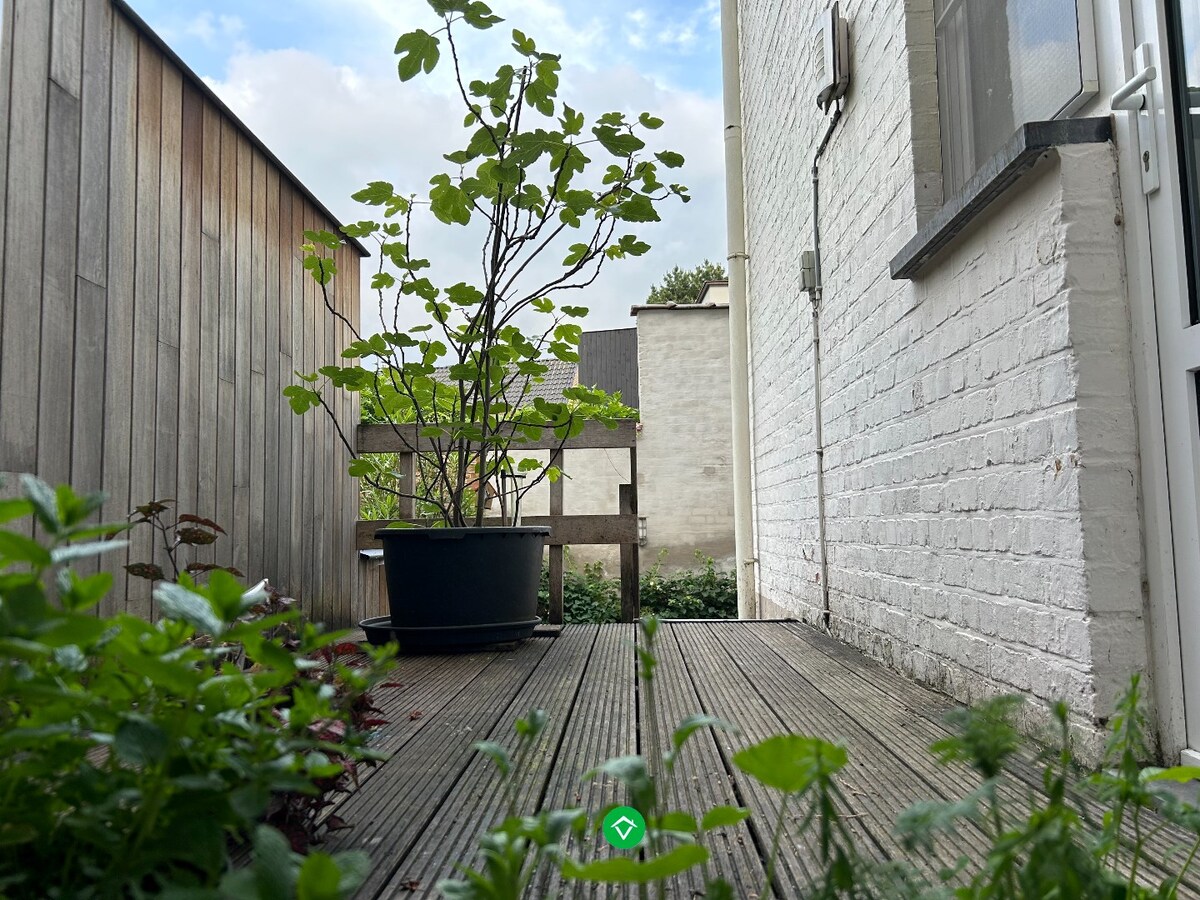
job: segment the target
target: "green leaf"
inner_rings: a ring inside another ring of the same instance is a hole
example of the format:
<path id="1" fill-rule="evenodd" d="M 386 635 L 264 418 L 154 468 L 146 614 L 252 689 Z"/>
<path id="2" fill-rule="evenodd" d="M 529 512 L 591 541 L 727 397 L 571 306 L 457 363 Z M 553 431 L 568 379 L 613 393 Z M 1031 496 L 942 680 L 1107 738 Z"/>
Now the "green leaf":
<path id="1" fill-rule="evenodd" d="M 709 860 L 709 853 L 704 847 L 694 844 L 684 844 L 668 852 L 641 862 L 631 857 L 616 857 L 592 862 L 582 866 L 569 859 L 563 862 L 563 873 L 566 878 L 604 883 L 646 883 L 672 877 Z"/>
<path id="2" fill-rule="evenodd" d="M 282 392 L 284 396 L 288 398 L 289 404 L 295 414 L 299 415 L 321 405 L 321 397 L 318 392 L 295 385 L 291 385 L 284 388 Z"/>
<path id="3" fill-rule="evenodd" d="M 372 181 L 364 188 L 351 195 L 353 200 L 366 204 L 376 206 L 388 203 L 395 194 L 394 187 L 391 183 L 381 181 Z"/>
<path id="4" fill-rule="evenodd" d="M 1185 783 L 1191 781 L 1200 781 L 1200 766 L 1186 766 L 1182 765 L 1164 769 L 1150 771 L 1145 780 L 1150 781 L 1168 781 L 1180 783 Z"/>
<path id="5" fill-rule="evenodd" d="M 627 199 L 617 204 L 613 209 L 614 215 L 619 219 L 632 222 L 655 222 L 661 220 L 650 198 L 641 194 L 634 194 Z"/>
<path id="6" fill-rule="evenodd" d="M 677 753 L 692 736 L 701 729 L 710 727 L 720 730 L 731 732 L 737 732 L 737 727 L 717 717 L 705 714 L 693 714 L 683 719 L 672 735 L 672 749 Z"/>
<path id="7" fill-rule="evenodd" d="M 695 818 L 690 814 L 679 811 L 665 813 L 658 821 L 657 826 L 659 830 L 679 832 L 691 834 L 699 830 Z"/>
<path id="8" fill-rule="evenodd" d="M 33 512 L 33 506 L 27 499 L 21 498 L 12 498 L 14 499 L 0 500 L 0 524 L 29 515 Z"/>
<path id="9" fill-rule="evenodd" d="M 593 127 L 592 131 L 602 146 L 611 154 L 618 157 L 626 158 L 645 146 L 645 142 L 632 133 L 619 131 L 614 127 L 607 125 L 598 125 Z"/>
<path id="10" fill-rule="evenodd" d="M 736 825 L 749 818 L 751 811 L 744 807 L 738 807 L 723 805 L 712 809 L 704 815 L 700 825 L 702 830 L 707 831 L 717 828 Z"/>
<path id="11" fill-rule="evenodd" d="M 332 857 L 316 850 L 306 856 L 299 872 L 296 888 L 298 900 L 341 900 L 340 881 L 341 874 L 338 866 Z"/>
<path id="12" fill-rule="evenodd" d="M 518 29 L 513 29 L 512 35 L 513 41 L 512 45 L 515 50 L 522 55 L 527 56 L 533 55 L 536 51 L 536 46 L 535 42 Z"/>
<path id="13" fill-rule="evenodd" d="M 293 887 L 296 877 L 294 866 L 295 855 L 291 850 L 285 837 L 278 831 L 270 826 L 260 825 L 255 831 L 253 843 L 255 885 L 258 891 L 257 900 L 290 900 L 294 896 Z"/>
<path id="14" fill-rule="evenodd" d="M 143 766 L 154 765 L 166 757 L 169 748 L 167 734 L 152 721 L 142 716 L 131 715 L 122 721 L 116 730 L 113 745 L 114 752 L 121 761 L 134 765 Z"/>
<path id="15" fill-rule="evenodd" d="M 51 557 L 54 564 L 59 564 L 92 557 L 128 547 L 130 542 L 122 540 L 107 541 L 85 542 L 69 544 L 54 548 L 51 552 Z"/>
<path id="16" fill-rule="evenodd" d="M 378 272 L 373 275 L 370 283 L 370 287 L 375 290 L 385 290 L 395 286 L 395 278 L 390 273 L 384 272 Z"/>
<path id="17" fill-rule="evenodd" d="M 845 766 L 847 759 L 846 748 L 815 738 L 788 734 L 774 736 L 738 752 L 733 758 L 734 764 L 741 770 L 766 785 L 788 793 L 798 793 L 806 790 L 819 779 L 831 776 Z"/>
<path id="18" fill-rule="evenodd" d="M 650 130 L 655 130 L 661 127 L 664 123 L 662 119 L 653 116 L 647 112 L 642 112 L 639 117 L 639 121 L 642 126 Z"/>
<path id="19" fill-rule="evenodd" d="M 502 776 L 507 777 L 512 769 L 512 761 L 505 747 L 495 742 L 489 741 L 481 741 L 473 744 L 471 748 L 483 754 L 493 761 Z"/>
<path id="20" fill-rule="evenodd" d="M 582 243 L 577 243 L 570 246 L 570 251 L 563 261 L 563 265 L 567 267 L 573 266 L 581 262 L 587 255 L 590 250 L 590 245 Z"/>
<path id="21" fill-rule="evenodd" d="M 583 114 L 564 104 L 563 107 L 563 114 L 560 120 L 563 130 L 563 134 L 567 136 L 575 136 L 581 134 L 585 121 Z"/>
<path id="22" fill-rule="evenodd" d="M 52 564 L 51 554 L 37 542 L 33 540 L 9 531 L 0 531 L 0 561 L 19 562 L 26 562 L 37 568 L 47 567 Z"/>
<path id="23" fill-rule="evenodd" d="M 43 526 L 52 534 L 56 534 L 63 528 L 59 517 L 57 499 L 55 493 L 45 482 L 33 475 L 23 474 L 20 478 L 25 496 L 32 505 L 36 516 Z"/>
<path id="24" fill-rule="evenodd" d="M 401 81 L 409 81 L 423 70 L 428 74 L 434 69 L 440 57 L 439 42 L 438 38 L 424 30 L 418 29 L 399 38 L 395 46 L 395 53 L 400 55 L 398 62 L 398 73 Z"/>
<path id="25" fill-rule="evenodd" d="M 374 474 L 376 470 L 375 465 L 368 459 L 360 457 L 350 461 L 348 465 L 348 474 L 354 478 L 362 478 Z"/>
<path id="26" fill-rule="evenodd" d="M 663 151 L 655 154 L 655 158 L 664 165 L 669 168 L 677 168 L 682 166 L 685 162 L 685 158 L 677 152 L 671 151 Z"/>
<path id="27" fill-rule="evenodd" d="M 458 187 L 452 184 L 448 175 L 440 174 L 431 179 L 432 189 L 430 193 L 431 209 L 436 217 L 445 224 L 455 223 L 465 225 L 469 223 L 472 209 L 471 204 L 465 193 Z"/>
<path id="28" fill-rule="evenodd" d="M 180 585 L 170 582 L 162 582 L 154 589 L 154 596 L 164 616 L 188 623 L 198 631 L 211 635 L 219 635 L 224 629 L 224 623 L 207 598 Z"/>

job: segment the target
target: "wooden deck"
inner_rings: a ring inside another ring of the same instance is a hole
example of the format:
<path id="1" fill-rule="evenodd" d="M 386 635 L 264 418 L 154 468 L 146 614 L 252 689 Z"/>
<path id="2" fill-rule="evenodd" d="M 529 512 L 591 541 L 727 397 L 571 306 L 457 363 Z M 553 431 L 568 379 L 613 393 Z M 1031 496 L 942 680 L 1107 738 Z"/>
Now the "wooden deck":
<path id="1" fill-rule="evenodd" d="M 436 881 L 453 875 L 456 861 L 475 861 L 475 839 L 503 807 L 493 766 L 470 748 L 479 739 L 514 745 L 513 720 L 538 706 L 551 717 L 528 786 L 524 808 L 585 807 L 593 811 L 618 798 L 615 786 L 581 782 L 580 775 L 608 757 L 639 752 L 647 721 L 638 693 L 632 625 L 567 626 L 558 638 L 534 638 L 512 652 L 402 658 L 395 677 L 402 687 L 382 690 L 377 697 L 390 724 L 380 732 L 379 747 L 392 755 L 386 763 L 367 773 L 358 791 L 344 798 L 333 811 L 352 827 L 330 834 L 326 850 L 365 849 L 375 866 L 359 897 L 436 896 Z M 715 868 L 734 884 L 736 897 L 755 897 L 762 880 L 766 835 L 778 809 L 776 796 L 734 770 L 730 758 L 741 747 L 782 731 L 806 733 L 844 742 L 851 756 L 841 782 L 851 805 L 847 818 L 867 854 L 882 859 L 906 856 L 892 830 L 897 816 L 915 800 L 960 798 L 977 783 L 969 771 L 939 766 L 925 748 L 948 733 L 941 720 L 953 701 L 917 686 L 805 625 L 781 622 L 673 622 L 660 629 L 657 693 L 661 720 L 670 728 L 688 713 L 707 712 L 738 723 L 741 735 L 705 732 L 688 745 L 676 783 L 675 808 L 702 809 L 723 803 L 748 805 L 760 815 L 739 828 L 726 829 L 710 844 Z M 785 840 L 777 874 L 777 897 L 804 897 L 812 850 L 799 840 Z M 931 872 L 963 855 L 979 856 L 986 845 L 983 834 L 968 825 L 934 857 L 914 861 Z M 1030 766 L 1009 790 L 1015 804 L 1040 784 L 1040 775 Z M 1174 840 L 1164 834 L 1152 849 L 1160 860 L 1172 859 Z M 687 899 L 701 884 L 676 884 L 672 897 Z M 583 857 L 608 851 L 593 843 L 572 850 Z M 1165 862 L 1147 873 L 1157 881 L 1172 864 Z M 542 896 L 557 896 L 559 885 L 543 884 Z M 1194 883 L 1181 896 L 1200 896 Z"/>

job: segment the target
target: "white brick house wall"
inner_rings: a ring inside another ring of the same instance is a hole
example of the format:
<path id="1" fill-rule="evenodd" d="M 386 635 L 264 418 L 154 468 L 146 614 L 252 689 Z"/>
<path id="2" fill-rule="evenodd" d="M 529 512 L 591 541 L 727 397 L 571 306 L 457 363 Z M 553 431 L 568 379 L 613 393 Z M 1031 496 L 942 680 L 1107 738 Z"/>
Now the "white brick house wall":
<path id="1" fill-rule="evenodd" d="M 822 379 L 831 632 L 873 656 L 964 701 L 1017 690 L 1043 702 L 1029 705 L 1030 728 L 1043 718 L 1044 702 L 1067 699 L 1080 734 L 1092 739 L 1132 672 L 1146 669 L 1136 432 L 1131 383 L 1131 356 L 1115 156 L 1111 145 L 1081 145 L 1050 153 L 914 281 L 892 281 L 887 264 L 941 200 L 930 0 L 851 0 L 841 5 L 850 23 L 854 79 L 843 118 L 821 163 Z M 810 305 L 798 285 L 800 253 L 812 245 L 811 161 L 827 122 L 814 103 L 813 33 L 817 11 L 827 4 L 741 0 L 740 13 L 755 483 L 756 551 L 762 613 L 821 621 L 817 538 Z"/>

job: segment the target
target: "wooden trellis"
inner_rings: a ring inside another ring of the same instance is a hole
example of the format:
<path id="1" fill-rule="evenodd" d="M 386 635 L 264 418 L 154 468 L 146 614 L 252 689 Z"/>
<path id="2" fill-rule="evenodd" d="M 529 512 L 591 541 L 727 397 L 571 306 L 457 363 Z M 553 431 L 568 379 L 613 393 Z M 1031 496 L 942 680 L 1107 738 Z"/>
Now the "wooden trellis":
<path id="1" fill-rule="evenodd" d="M 621 421 L 614 430 L 590 421 L 581 433 L 562 444 L 551 435 L 536 441 L 515 440 L 511 448 L 515 452 L 551 451 L 551 464 L 566 470 L 565 460 L 567 451 L 626 449 L 630 454 L 630 483 L 619 485 L 617 513 L 613 515 L 564 515 L 564 478 L 550 484 L 549 516 L 521 516 L 522 525 L 546 525 L 552 530 L 547 540 L 549 550 L 550 624 L 563 624 L 563 547 L 569 545 L 620 545 L 621 619 L 627 623 L 636 620 L 640 614 L 639 583 L 636 426 L 633 421 Z M 433 440 L 419 438 L 416 426 L 359 425 L 356 444 L 358 453 L 394 453 L 398 455 L 397 470 L 404 484 L 412 484 L 416 473 L 415 448 L 433 447 Z M 394 520 L 372 520 L 357 522 L 357 546 L 360 551 L 381 549 L 374 533 Z M 400 520 L 416 524 L 429 524 L 414 517 L 414 504 L 412 498 L 401 498 Z M 383 581 L 380 577 L 378 584 L 380 608 L 386 605 Z M 485 526 L 502 524 L 499 518 L 485 519 Z"/>

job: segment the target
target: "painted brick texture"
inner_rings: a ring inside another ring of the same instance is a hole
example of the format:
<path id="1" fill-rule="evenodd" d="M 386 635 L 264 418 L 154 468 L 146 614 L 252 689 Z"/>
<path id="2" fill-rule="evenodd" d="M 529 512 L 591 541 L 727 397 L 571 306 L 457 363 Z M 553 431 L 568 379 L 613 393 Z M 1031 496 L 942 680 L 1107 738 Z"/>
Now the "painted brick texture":
<path id="1" fill-rule="evenodd" d="M 733 569 L 734 559 L 731 429 L 732 418 L 729 373 L 730 360 L 727 305 L 710 308 L 637 309 L 638 363 L 642 429 L 638 443 L 639 514 L 647 518 L 647 544 L 640 555 L 643 568 L 662 560 L 664 570 L 697 568 L 695 551 L 714 558 L 720 568 Z"/>
<path id="2" fill-rule="evenodd" d="M 1019 690 L 1043 702 L 1029 705 L 1029 727 L 1044 719 L 1044 703 L 1066 698 L 1089 745 L 1131 672 L 1146 669 L 1135 421 L 1115 157 L 1110 145 L 1075 146 L 1050 153 L 913 282 L 890 280 L 887 262 L 936 207 L 940 193 L 932 31 L 929 1 L 854 0 L 841 4 L 850 21 L 853 81 L 843 118 L 820 165 L 821 236 L 825 297 L 822 319 L 822 379 L 831 631 L 894 667 L 963 701 Z M 815 17 L 825 4 L 745 0 L 740 4 L 757 546 L 763 612 L 819 621 L 821 605 L 817 543 L 810 304 L 797 286 L 800 252 L 812 246 L 812 160 L 828 120 L 815 108 Z"/>

